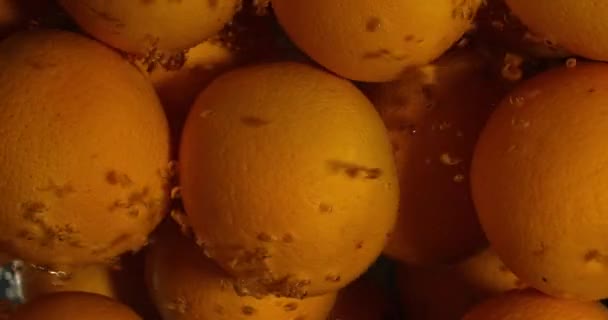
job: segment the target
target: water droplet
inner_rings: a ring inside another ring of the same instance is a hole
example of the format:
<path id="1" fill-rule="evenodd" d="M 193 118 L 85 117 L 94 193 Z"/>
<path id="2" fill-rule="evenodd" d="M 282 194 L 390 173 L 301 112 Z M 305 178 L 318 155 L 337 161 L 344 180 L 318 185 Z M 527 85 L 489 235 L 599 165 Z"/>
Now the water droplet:
<path id="1" fill-rule="evenodd" d="M 440 155 L 440 161 L 445 165 L 452 166 L 460 164 L 463 160 L 447 152 L 446 152 Z"/>
<path id="2" fill-rule="evenodd" d="M 411 128 L 409 130 L 409 134 L 413 136 L 417 134 L 418 132 L 417 128 L 415 126 L 411 126 Z"/>
<path id="3" fill-rule="evenodd" d="M 208 109 L 204 110 L 199 114 L 200 117 L 204 119 L 207 118 L 213 114 L 213 111 Z"/>
<path id="4" fill-rule="evenodd" d="M 530 121 L 522 119 L 519 119 L 514 117 L 514 118 L 511 119 L 511 123 L 513 127 L 524 129 L 528 128 L 530 125 Z"/>
<path id="5" fill-rule="evenodd" d="M 167 173 L 169 177 L 173 177 L 177 176 L 178 168 L 178 162 L 174 160 L 173 160 L 169 162 L 167 168 Z"/>
<path id="6" fill-rule="evenodd" d="M 449 129 L 453 126 L 452 125 L 450 122 L 444 121 L 439 124 L 439 129 L 440 131 L 444 131 Z"/>
<path id="7" fill-rule="evenodd" d="M 173 220 L 177 223 L 180 228 L 181 233 L 184 235 L 191 235 L 192 231 L 189 224 L 187 215 L 186 214 L 182 209 L 177 208 L 172 210 L 171 209 L 170 215 Z"/>
<path id="8" fill-rule="evenodd" d="M 457 43 L 457 46 L 460 48 L 464 48 L 468 46 L 470 42 L 470 40 L 468 38 L 464 37 Z"/>
<path id="9" fill-rule="evenodd" d="M 521 79 L 523 75 L 523 71 L 521 67 L 524 61 L 523 57 L 519 55 L 511 53 L 506 53 L 504 58 L 502 72 L 502 76 L 506 79 L 512 81 L 516 81 Z"/>
<path id="10" fill-rule="evenodd" d="M 465 176 L 462 174 L 458 174 L 453 177 L 453 181 L 457 183 L 461 183 L 465 180 Z"/>
<path id="11" fill-rule="evenodd" d="M 185 314 L 188 310 L 188 304 L 186 300 L 184 298 L 178 297 L 173 301 L 167 304 L 166 307 L 168 310 L 176 312 L 180 314 Z"/>
<path id="12" fill-rule="evenodd" d="M 418 131 L 415 125 L 411 124 L 406 124 L 408 125 L 401 125 L 399 128 L 400 131 L 409 133 L 411 135 L 415 135 L 419 132 Z"/>
<path id="13" fill-rule="evenodd" d="M 510 105 L 515 105 L 513 106 L 519 107 L 523 106 L 525 101 L 525 98 L 521 96 L 514 96 L 510 95 L 508 99 Z"/>
<path id="14" fill-rule="evenodd" d="M 178 186 L 177 186 L 173 188 L 172 188 L 170 193 L 170 197 L 172 200 L 181 199 L 181 194 L 182 188 Z"/>
<path id="15" fill-rule="evenodd" d="M 575 58 L 568 58 L 566 61 L 566 67 L 569 68 L 575 68 L 577 65 L 577 59 Z"/>
<path id="16" fill-rule="evenodd" d="M 197 236 L 195 236 L 195 242 L 198 247 L 202 248 L 206 248 L 207 246 L 206 242 L 199 237 Z"/>

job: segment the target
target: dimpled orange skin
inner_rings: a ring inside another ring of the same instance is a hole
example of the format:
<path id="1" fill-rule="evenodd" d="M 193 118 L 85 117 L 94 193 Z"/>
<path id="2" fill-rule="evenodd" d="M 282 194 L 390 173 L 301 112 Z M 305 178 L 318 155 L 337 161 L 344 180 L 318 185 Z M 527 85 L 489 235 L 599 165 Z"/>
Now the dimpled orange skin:
<path id="1" fill-rule="evenodd" d="M 169 141 L 168 127 L 160 104 L 151 86 L 139 72 L 117 54 L 103 45 L 76 34 L 59 31 L 33 31 L 16 35 L 0 43 L 0 106 L 0 175 L 6 179 L 0 186 L 0 250 L 34 264 L 56 267 L 104 261 L 127 251 L 139 249 L 147 240 L 148 234 L 164 216 L 168 196 L 165 170 L 168 165 Z"/>
<path id="2" fill-rule="evenodd" d="M 495 250 L 509 268 L 527 283 L 552 295 L 592 300 L 608 297 L 608 269 L 604 258 L 608 250 L 608 242 L 605 236 L 606 218 L 603 213 L 608 207 L 608 198 L 602 192 L 608 185 L 608 172 L 604 164 L 608 156 L 608 149 L 602 146 L 608 130 L 604 124 L 608 119 L 608 107 L 605 102 L 608 95 L 608 66 L 600 63 L 580 63 L 574 68 L 560 68 L 546 72 L 524 83 L 506 97 L 487 123 L 476 148 L 471 172 L 473 197 L 483 229 Z"/>
<path id="3" fill-rule="evenodd" d="M 260 65 L 233 70 L 219 77 L 200 94 L 186 122 L 180 152 L 180 175 L 183 200 L 190 224 L 205 252 L 232 274 L 241 277 L 240 287 L 243 293 L 254 295 L 272 293 L 293 297 L 322 294 L 342 288 L 363 273 L 380 253 L 395 222 L 398 203 L 398 186 L 394 162 L 386 130 L 379 116 L 365 96 L 349 82 L 308 65 L 287 62 Z"/>
<path id="4" fill-rule="evenodd" d="M 608 13 L 608 2 L 591 0 L 538 0 L 534 1 L 518 0 L 505 0 L 513 12 L 525 24 L 536 33 L 565 48 L 574 54 L 580 55 L 590 59 L 608 61 L 608 21 L 606 17 Z"/>
<path id="5" fill-rule="evenodd" d="M 518 290 L 503 294 L 485 301 L 471 309 L 461 320 L 510 320 L 514 319 L 521 320 L 604 320 L 608 319 L 608 309 L 598 302 L 585 302 L 574 300 L 558 299 L 544 295 L 536 291 L 530 290 Z"/>
<path id="6" fill-rule="evenodd" d="M 134 311 L 116 301 L 104 296 L 90 293 L 76 292 L 62 292 L 41 297 L 19 307 L 16 312 L 12 315 L 11 320 L 64 320 L 68 319 L 91 320 L 105 320 L 109 319 L 118 320 L 143 320 Z"/>
<path id="7" fill-rule="evenodd" d="M 449 265 L 426 267 L 408 267 L 404 266 L 398 269 L 398 285 L 400 290 L 401 306 L 405 316 L 410 320 L 447 320 L 460 319 L 472 306 L 486 298 L 511 290 L 526 287 L 523 283 L 509 270 L 503 264 L 494 251 L 488 248 L 454 265 Z"/>
<path id="8" fill-rule="evenodd" d="M 490 64 L 484 57 L 472 50 L 458 50 L 446 55 L 433 64 L 411 71 L 395 82 L 369 86 L 367 92 L 371 100 L 376 106 L 389 130 L 400 180 L 401 197 L 399 218 L 385 251 L 387 255 L 412 265 L 428 265 L 454 262 L 475 252 L 487 244 L 476 215 L 470 193 L 468 172 L 476 140 L 495 103 L 500 100 L 507 87 L 500 79 L 488 75 Z"/>
<path id="9" fill-rule="evenodd" d="M 477 0 L 406 0 L 377 0 L 373 1 L 361 0 L 273 0 L 272 3 L 279 22 L 296 45 L 317 62 L 332 71 L 344 77 L 354 80 L 372 82 L 384 82 L 397 78 L 405 69 L 430 62 L 442 54 L 471 27 L 471 22 L 481 1 Z"/>
<path id="10" fill-rule="evenodd" d="M 239 0 L 183 0 L 177 1 L 155 0 L 134 1 L 114 0 L 59 0 L 60 3 L 84 30 L 96 38 L 114 47 L 130 53 L 139 54 L 148 54 L 152 49 L 164 53 L 174 53 L 193 47 L 221 30 L 232 18 L 236 11 Z"/>
<path id="11" fill-rule="evenodd" d="M 268 319 L 283 320 L 299 319 L 314 320 L 326 320 L 336 299 L 336 292 L 320 296 L 307 298 L 303 300 L 267 296 L 260 299 L 244 296 L 238 296 L 232 286 L 234 280 L 210 260 L 203 255 L 193 241 L 178 234 L 177 228 L 166 228 L 156 242 L 152 245 L 147 257 L 146 274 L 149 290 L 164 320 L 214 319 L 219 320 L 264 320 Z"/>

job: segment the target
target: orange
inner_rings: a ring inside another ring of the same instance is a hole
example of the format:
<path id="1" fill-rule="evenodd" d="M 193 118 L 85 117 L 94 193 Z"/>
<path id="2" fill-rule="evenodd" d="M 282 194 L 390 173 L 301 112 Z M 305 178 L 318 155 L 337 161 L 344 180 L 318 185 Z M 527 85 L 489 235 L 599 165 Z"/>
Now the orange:
<path id="1" fill-rule="evenodd" d="M 408 320 L 447 320 L 460 319 L 470 307 L 484 299 L 513 289 L 525 287 L 523 283 L 507 268 L 493 251 L 488 248 L 456 264 L 443 266 L 421 267 L 412 267 L 404 266 L 398 269 L 398 283 L 401 295 L 401 306 Z"/>
<path id="2" fill-rule="evenodd" d="M 294 43 L 315 61 L 339 75 L 353 80 L 375 82 L 382 82 L 395 79 L 405 70 L 411 67 L 428 63 L 440 56 L 458 40 L 471 26 L 471 22 L 482 0 L 409 0 L 405 1 L 401 0 L 273 0 L 272 4 L 278 20 Z"/>
<path id="3" fill-rule="evenodd" d="M 454 262 L 475 252 L 485 246 L 486 241 L 478 221 L 471 198 L 468 174 L 474 147 L 479 134 L 495 103 L 501 99 L 506 87 L 499 78 L 490 75 L 489 61 L 482 55 L 471 49 L 453 51 L 432 64 L 412 70 L 397 81 L 368 87 L 368 95 L 379 111 L 389 131 L 399 174 L 401 194 L 399 219 L 385 251 L 387 255 L 409 264 L 426 265 Z"/>
<path id="4" fill-rule="evenodd" d="M 233 287 L 235 280 L 229 276 L 211 261 L 203 255 L 193 241 L 178 234 L 176 228 L 167 228 L 156 240 L 152 246 L 147 258 L 146 269 L 146 274 L 150 291 L 160 312 L 165 320 L 207 319 L 222 320 L 289 320 L 295 319 L 318 320 L 326 320 L 336 298 L 336 293 L 330 293 L 322 296 L 306 298 L 302 300 L 268 296 L 258 299 L 251 297 L 237 295 Z"/>
<path id="5" fill-rule="evenodd" d="M 525 282 L 549 294 L 592 300 L 608 297 L 608 270 L 605 256 L 608 251 L 608 241 L 605 236 L 605 227 L 608 221 L 603 213 L 608 207 L 608 198 L 600 191 L 608 186 L 608 169 L 604 164 L 608 157 L 608 149 L 604 147 L 604 139 L 608 134 L 608 129 L 603 124 L 608 118 L 608 105 L 604 102 L 608 95 L 608 65 L 600 63 L 580 63 L 574 68 L 560 68 L 546 72 L 524 83 L 506 97 L 487 123 L 476 148 L 471 172 L 473 196 L 482 226 L 491 244 L 507 266 Z"/>
<path id="6" fill-rule="evenodd" d="M 398 203 L 398 187 L 394 161 L 385 127 L 370 101 L 350 82 L 305 64 L 286 62 L 265 64 L 235 69 L 217 78 L 199 96 L 187 119 L 180 147 L 180 176 L 183 200 L 188 222 L 197 236 L 203 251 L 233 275 L 242 278 L 238 285 L 242 294 L 258 295 L 273 294 L 291 297 L 323 294 L 342 288 L 362 274 L 379 255 L 395 222 Z"/>
<path id="7" fill-rule="evenodd" d="M 11 320 L 64 320 L 68 319 L 91 320 L 105 320 L 109 319 L 118 320 L 142 320 L 132 310 L 116 301 L 104 296 L 90 293 L 76 292 L 62 292 L 44 296 L 34 300 L 18 308 L 11 318 Z"/>
<path id="8" fill-rule="evenodd" d="M 328 320 L 383 320 L 388 319 L 391 311 L 391 306 L 387 297 L 381 287 L 370 279 L 362 277 L 340 291 L 335 305 Z"/>
<path id="9" fill-rule="evenodd" d="M 521 0 L 505 0 L 515 15 L 521 19 L 524 24 L 548 42 L 562 46 L 574 54 L 580 55 L 587 58 L 606 61 L 608 57 L 608 25 L 605 18 L 608 14 L 608 2 L 591 0 L 537 0 L 533 1 Z"/>
<path id="10" fill-rule="evenodd" d="M 0 145 L 2 149 L 0 160 L 0 175 L 6 178 L 0 186 L 0 250 L 31 263 L 59 269 L 65 265 L 101 262 L 131 250 L 137 250 L 146 243 L 148 235 L 163 217 L 168 198 L 167 179 L 169 140 L 167 121 L 152 87 L 141 74 L 119 55 L 101 44 L 76 34 L 59 31 L 32 31 L 18 34 L 0 43 Z"/>
<path id="11" fill-rule="evenodd" d="M 96 38 L 112 46 L 127 52 L 142 55 L 162 55 L 169 56 L 194 46 L 218 32 L 230 21 L 235 13 L 240 2 L 239 0 L 190 0 L 168 1 L 149 0 L 137 1 L 109 0 L 59 0 L 59 2 L 84 30 Z"/>
<path id="12" fill-rule="evenodd" d="M 513 291 L 487 300 L 476 306 L 465 315 L 461 320 L 511 320 L 515 319 L 520 320 L 603 320 L 608 319 L 608 310 L 601 304 L 597 302 L 584 302 L 573 300 L 563 300 L 550 297 L 535 291 L 527 290 L 525 291 Z"/>

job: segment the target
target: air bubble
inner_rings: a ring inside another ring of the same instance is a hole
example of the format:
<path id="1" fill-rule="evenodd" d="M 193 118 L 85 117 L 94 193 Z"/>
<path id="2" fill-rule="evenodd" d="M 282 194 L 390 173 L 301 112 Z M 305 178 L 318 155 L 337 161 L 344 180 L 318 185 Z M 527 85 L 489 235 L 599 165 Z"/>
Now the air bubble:
<path id="1" fill-rule="evenodd" d="M 567 68 L 575 68 L 577 65 L 577 59 L 575 58 L 568 58 L 565 63 Z"/>
<path id="2" fill-rule="evenodd" d="M 512 96 L 512 95 L 508 97 L 509 104 L 519 107 L 523 106 L 525 101 L 524 97 L 520 96 Z"/>
<path id="3" fill-rule="evenodd" d="M 530 121 L 522 119 L 512 118 L 511 123 L 513 127 L 524 129 L 528 128 L 530 125 Z"/>
<path id="4" fill-rule="evenodd" d="M 401 125 L 399 129 L 403 132 L 407 132 L 409 134 L 413 136 L 417 134 L 418 132 L 418 131 L 415 125 L 411 124 L 407 124 L 405 125 Z"/>
<path id="5" fill-rule="evenodd" d="M 440 155 L 440 160 L 444 165 L 453 166 L 460 164 L 463 160 L 447 152 Z"/>
<path id="6" fill-rule="evenodd" d="M 212 115 L 213 113 L 213 111 L 208 109 L 204 110 L 198 115 L 202 118 L 205 119 Z"/>
<path id="7" fill-rule="evenodd" d="M 181 199 L 181 194 L 182 188 L 178 186 L 177 186 L 173 188 L 172 187 L 170 194 L 170 198 L 173 200 Z"/>
<path id="8" fill-rule="evenodd" d="M 444 121 L 439 124 L 439 129 L 440 131 L 444 131 L 449 129 L 453 126 L 452 125 L 450 122 Z"/>

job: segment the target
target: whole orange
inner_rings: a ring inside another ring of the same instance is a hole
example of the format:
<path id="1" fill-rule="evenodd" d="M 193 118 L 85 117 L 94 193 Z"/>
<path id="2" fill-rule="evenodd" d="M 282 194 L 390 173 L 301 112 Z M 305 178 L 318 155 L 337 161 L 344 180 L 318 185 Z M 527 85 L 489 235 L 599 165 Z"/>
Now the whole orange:
<path id="1" fill-rule="evenodd" d="M 146 243 L 148 235 L 165 215 L 168 195 L 169 132 L 166 119 L 159 101 L 152 87 L 141 74 L 118 54 L 97 42 L 73 33 L 41 30 L 17 34 L 0 43 L 0 173 L 4 179 L 0 186 L 0 250 L 31 263 L 57 268 L 67 265 L 101 262 L 127 251 L 137 250 Z"/>
<path id="2" fill-rule="evenodd" d="M 386 130 L 379 116 L 367 98 L 350 82 L 308 65 L 289 62 L 256 65 L 232 70 L 215 79 L 199 96 L 188 116 L 180 144 L 180 178 L 187 219 L 204 251 L 234 276 L 241 278 L 239 285 L 243 294 L 259 295 L 274 294 L 291 297 L 324 294 L 344 287 L 364 272 L 380 254 L 395 221 L 398 203 L 398 188 L 395 166 Z"/>
<path id="3" fill-rule="evenodd" d="M 491 244 L 507 266 L 525 282 L 549 294 L 593 300 L 608 297 L 608 242 L 605 232 L 608 221 L 604 213 L 608 208 L 608 199 L 602 191 L 608 186 L 608 148 L 604 148 L 604 139 L 608 134 L 608 128 L 603 123 L 608 120 L 608 105 L 604 102 L 608 95 L 608 65 L 601 63 L 580 63 L 574 68 L 558 68 L 539 75 L 523 83 L 506 97 L 487 123 L 476 148 L 471 173 L 473 197 L 482 226 Z"/>

